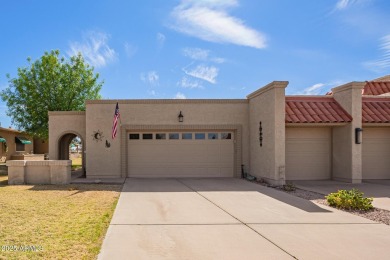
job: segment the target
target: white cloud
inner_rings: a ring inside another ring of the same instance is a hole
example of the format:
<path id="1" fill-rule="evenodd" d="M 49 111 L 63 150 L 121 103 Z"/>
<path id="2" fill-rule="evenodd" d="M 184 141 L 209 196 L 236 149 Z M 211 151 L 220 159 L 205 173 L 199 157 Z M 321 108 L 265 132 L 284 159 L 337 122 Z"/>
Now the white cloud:
<path id="1" fill-rule="evenodd" d="M 145 82 L 150 84 L 151 85 L 158 85 L 159 83 L 159 76 L 157 72 L 155 71 L 150 71 L 147 73 L 142 73 L 140 77 L 141 80 Z"/>
<path id="2" fill-rule="evenodd" d="M 225 1 L 221 0 L 182 0 L 180 4 L 171 12 L 172 23 L 171 28 L 185 34 L 202 39 L 202 40 L 220 43 L 228 43 L 257 48 L 266 48 L 266 37 L 261 33 L 249 27 L 241 20 L 228 14 L 228 9 L 234 7 L 238 6 L 238 1 L 234 0 L 229 0 Z"/>
<path id="3" fill-rule="evenodd" d="M 179 92 L 175 95 L 174 99 L 186 99 L 186 97 L 183 93 Z"/>
<path id="4" fill-rule="evenodd" d="M 322 89 L 325 85 L 324 83 L 318 83 L 316 84 L 315 84 L 309 87 L 304 89 L 301 93 L 301 94 L 306 95 L 319 95 Z"/>
<path id="5" fill-rule="evenodd" d="M 337 86 L 339 86 L 346 83 L 346 81 L 340 80 L 335 80 L 324 83 L 317 83 L 300 91 L 294 91 L 290 94 L 297 95 L 323 95 L 329 91 L 333 88 Z M 288 90 L 287 90 L 288 92 L 290 91 Z"/>
<path id="6" fill-rule="evenodd" d="M 132 45 L 127 42 L 125 42 L 124 45 L 125 52 L 128 57 L 130 58 L 137 52 L 137 48 L 136 47 Z"/>
<path id="7" fill-rule="evenodd" d="M 210 60 L 216 63 L 223 63 L 227 61 L 223 58 L 217 57 L 213 58 Z"/>
<path id="8" fill-rule="evenodd" d="M 216 57 L 210 57 L 210 50 L 207 50 L 199 48 L 184 48 L 182 51 L 183 55 L 190 58 L 194 60 L 207 61 L 211 61 L 217 63 L 224 63 L 225 61 L 225 59 L 224 58 Z"/>
<path id="9" fill-rule="evenodd" d="M 380 39 L 381 43 L 379 47 L 379 50 L 383 53 L 381 58 L 377 60 L 365 62 L 364 61 L 363 65 L 370 69 L 374 71 L 380 72 L 388 68 L 390 68 L 390 34 L 388 34 Z"/>
<path id="10" fill-rule="evenodd" d="M 207 60 L 210 52 L 209 50 L 206 50 L 198 48 L 184 48 L 182 52 L 183 52 L 183 55 L 192 59 L 197 60 Z"/>
<path id="11" fill-rule="evenodd" d="M 184 88 L 194 89 L 197 88 L 202 89 L 204 88 L 198 80 L 193 80 L 188 78 L 188 77 L 185 76 L 176 84 Z"/>
<path id="12" fill-rule="evenodd" d="M 211 66 L 210 67 L 203 65 L 198 65 L 197 67 L 191 70 L 187 70 L 186 68 L 183 68 L 183 70 L 187 75 L 204 80 L 214 84 L 216 83 L 216 78 L 218 75 L 218 68 Z"/>
<path id="13" fill-rule="evenodd" d="M 353 4 L 351 3 L 356 1 L 346 0 L 339 0 L 336 4 L 335 8 L 339 10 L 345 9 L 348 5 Z"/>
<path id="14" fill-rule="evenodd" d="M 157 42 L 160 48 L 163 46 L 166 40 L 166 36 L 165 35 L 161 33 L 157 33 L 156 39 L 157 37 Z"/>
<path id="15" fill-rule="evenodd" d="M 104 67 L 109 63 L 115 60 L 117 56 L 117 54 L 114 49 L 111 48 L 108 44 L 109 35 L 102 32 L 91 31 L 83 35 L 83 42 L 70 42 L 70 50 L 66 51 L 69 56 L 77 55 L 78 53 L 82 53 L 83 56 L 88 63 L 95 67 Z"/>
<path id="16" fill-rule="evenodd" d="M 338 0 L 336 4 L 334 9 L 339 11 L 348 9 L 349 8 L 355 5 L 367 3 L 368 2 L 372 0 Z"/>

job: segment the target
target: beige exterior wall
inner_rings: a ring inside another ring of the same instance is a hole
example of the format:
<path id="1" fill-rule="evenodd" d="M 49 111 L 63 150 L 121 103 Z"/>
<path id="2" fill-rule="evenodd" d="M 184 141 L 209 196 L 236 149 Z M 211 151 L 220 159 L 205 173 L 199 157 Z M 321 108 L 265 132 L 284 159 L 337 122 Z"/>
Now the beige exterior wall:
<path id="1" fill-rule="evenodd" d="M 38 138 L 34 138 L 34 153 L 39 154 L 45 154 L 49 153 L 49 147 L 48 140 L 43 140 Z"/>
<path id="2" fill-rule="evenodd" d="M 353 118 L 352 122 L 344 126 L 333 128 L 333 155 L 332 159 L 333 165 L 333 179 L 356 183 L 360 183 L 362 179 L 362 144 L 355 144 L 355 128 L 362 128 L 362 97 L 361 95 L 365 82 L 352 82 L 332 89 L 334 98 Z"/>
<path id="3" fill-rule="evenodd" d="M 111 135 L 114 112 L 116 101 L 112 100 L 99 100 L 97 101 L 87 101 L 86 118 L 86 131 L 87 177 L 120 177 L 126 173 L 127 165 L 127 152 L 126 131 L 138 129 L 148 129 L 152 131 L 162 129 L 168 130 L 171 129 L 206 129 L 224 130 L 226 125 L 236 132 L 237 127 L 242 129 L 240 145 L 235 145 L 236 149 L 235 156 L 239 158 L 239 161 L 247 165 L 249 162 L 249 156 L 248 145 L 249 141 L 248 120 L 248 100 L 120 100 L 119 104 L 122 126 L 118 132 L 116 139 L 112 140 Z M 103 137 L 101 141 L 97 141 L 91 136 L 98 131 L 103 132 Z M 181 110 L 184 117 L 184 123 L 178 123 L 178 115 Z M 239 176 L 240 172 L 238 164 L 236 170 L 235 176 Z M 106 148 L 106 140 L 111 146 Z"/>
<path id="4" fill-rule="evenodd" d="M 26 144 L 25 147 L 25 153 L 31 153 L 32 150 L 33 152 L 33 145 L 34 147 L 33 139 L 29 136 L 28 135 L 15 130 L 1 129 L 0 130 L 0 136 L 1 136 L 6 139 L 7 147 L 8 147 L 8 151 L 7 153 L 5 148 L 4 143 L 0 143 L 0 157 L 5 156 L 7 157 L 7 160 L 10 160 L 12 155 L 18 154 L 16 152 L 16 147 L 15 138 L 16 136 L 20 136 L 28 138 L 32 143 L 30 144 Z"/>
<path id="5" fill-rule="evenodd" d="M 285 81 L 275 81 L 249 95 L 248 96 L 249 102 L 250 154 L 250 162 L 249 173 L 258 178 L 262 178 L 273 184 L 284 184 L 285 180 L 285 89 L 289 83 Z M 259 134 L 260 120 L 262 123 L 262 136 L 263 138 L 262 145 L 260 148 Z"/>
<path id="6" fill-rule="evenodd" d="M 54 112 L 49 112 L 49 156 L 50 160 L 58 160 L 59 156 L 59 142 L 61 138 L 65 135 L 70 133 L 77 135 L 82 139 L 83 145 L 83 152 L 86 149 L 85 145 L 86 133 L 86 121 L 85 112 L 73 111 L 58 111 Z M 83 153 L 83 157 L 86 158 L 85 153 Z"/>

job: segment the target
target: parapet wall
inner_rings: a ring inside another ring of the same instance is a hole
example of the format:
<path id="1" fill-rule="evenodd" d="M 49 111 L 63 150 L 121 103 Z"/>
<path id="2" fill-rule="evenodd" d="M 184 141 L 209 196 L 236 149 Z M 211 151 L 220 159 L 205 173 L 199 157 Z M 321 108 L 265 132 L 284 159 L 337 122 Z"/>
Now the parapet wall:
<path id="1" fill-rule="evenodd" d="M 7 161 L 6 165 L 8 166 L 8 184 L 11 185 L 36 184 L 69 184 L 71 180 L 71 160 L 44 160 L 36 161 L 16 160 L 12 161 Z"/>

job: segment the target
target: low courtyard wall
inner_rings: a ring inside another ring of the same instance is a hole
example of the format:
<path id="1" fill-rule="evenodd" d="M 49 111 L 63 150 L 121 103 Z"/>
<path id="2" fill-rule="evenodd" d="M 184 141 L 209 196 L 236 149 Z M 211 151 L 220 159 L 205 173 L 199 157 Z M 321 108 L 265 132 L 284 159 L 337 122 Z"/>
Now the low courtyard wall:
<path id="1" fill-rule="evenodd" d="M 20 160 L 7 161 L 6 165 L 8 166 L 8 184 L 11 185 L 36 184 L 69 184 L 71 180 L 71 160 L 42 160 L 38 161 Z"/>
<path id="2" fill-rule="evenodd" d="M 44 154 L 13 154 L 15 155 L 11 155 L 11 160 L 24 160 L 35 161 L 44 160 Z"/>

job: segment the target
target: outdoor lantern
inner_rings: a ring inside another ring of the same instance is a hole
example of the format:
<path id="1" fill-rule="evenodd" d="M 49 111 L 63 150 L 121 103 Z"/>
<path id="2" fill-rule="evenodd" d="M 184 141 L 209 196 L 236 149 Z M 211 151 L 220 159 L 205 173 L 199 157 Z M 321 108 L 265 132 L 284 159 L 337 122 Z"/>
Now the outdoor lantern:
<path id="1" fill-rule="evenodd" d="M 179 122 L 183 122 L 184 117 L 181 111 L 180 112 L 178 116 L 178 118 Z"/>
<path id="2" fill-rule="evenodd" d="M 355 143 L 357 144 L 361 144 L 362 142 L 362 133 L 363 129 L 359 128 L 355 128 Z"/>

